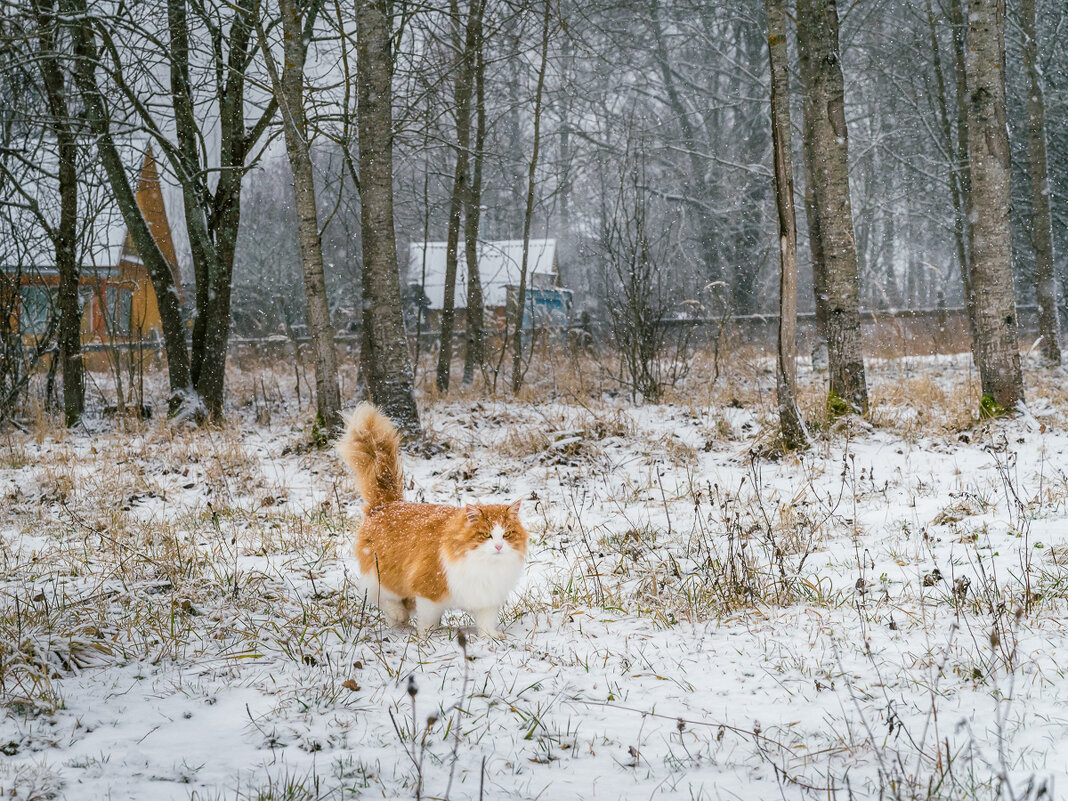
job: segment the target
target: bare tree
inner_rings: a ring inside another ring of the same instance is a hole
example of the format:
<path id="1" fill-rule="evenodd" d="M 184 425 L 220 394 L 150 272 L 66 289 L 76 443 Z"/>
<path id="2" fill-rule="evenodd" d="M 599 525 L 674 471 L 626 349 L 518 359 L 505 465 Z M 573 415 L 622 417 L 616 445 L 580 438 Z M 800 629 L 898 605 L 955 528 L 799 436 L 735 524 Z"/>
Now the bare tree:
<path id="1" fill-rule="evenodd" d="M 99 57 L 93 17 L 89 14 L 85 0 L 65 0 L 64 12 L 69 13 L 75 58 L 75 80 L 84 104 L 84 112 L 89 125 L 96 137 L 97 150 L 117 205 L 125 221 L 129 234 L 148 273 L 157 299 L 167 357 L 170 388 L 169 406 L 172 414 L 195 405 L 184 323 L 172 267 L 163 256 L 137 203 L 135 193 L 116 145 L 109 112 L 97 78 Z"/>
<path id="2" fill-rule="evenodd" d="M 116 199 L 154 284 L 163 322 L 173 393 L 184 392 L 176 385 L 181 379 L 208 411 L 205 419 L 218 422 L 222 417 L 234 255 L 240 221 L 240 188 L 256 149 L 275 112 L 277 104 L 272 97 L 252 126 L 246 126 L 249 77 L 255 51 L 251 38 L 260 12 L 259 0 L 188 4 L 183 0 L 166 0 L 165 28 L 158 30 L 161 8 L 154 4 L 119 4 L 108 17 L 89 12 L 85 0 L 63 0 L 69 3 L 78 50 L 78 81 Z M 185 350 L 185 331 L 172 276 L 136 204 L 115 145 L 115 128 L 135 129 L 151 137 L 182 191 L 184 214 L 196 284 L 191 352 Z M 146 101 L 145 86 L 158 79 L 158 63 L 169 77 L 170 108 Z M 113 93 L 105 104 L 102 91 Z M 122 118 L 112 121 L 112 110 Z M 217 149 L 207 144 L 217 140 Z"/>
<path id="3" fill-rule="evenodd" d="M 1011 261 L 1009 148 L 1005 100 L 1004 59 L 1005 0 L 969 0 L 966 68 L 968 97 L 967 127 L 973 220 L 971 227 L 971 273 L 976 335 L 975 352 L 982 386 L 984 410 L 994 413 L 1015 407 L 1023 398 Z"/>
<path id="4" fill-rule="evenodd" d="M 462 380 L 463 386 L 473 383 L 475 367 L 482 368 L 484 356 L 484 302 L 478 263 L 478 245 L 481 214 L 483 171 L 486 136 L 485 62 L 483 24 L 486 0 L 472 0 L 478 11 L 472 19 L 469 31 L 474 48 L 474 98 L 475 132 L 471 160 L 471 178 L 464 199 L 464 236 L 467 273 L 467 290 L 465 332 L 466 340 L 464 366 Z"/>
<path id="5" fill-rule="evenodd" d="M 64 420 L 69 427 L 77 423 L 84 411 L 84 380 L 81 350 L 79 291 L 80 265 L 77 251 L 79 227 L 77 118 L 71 111 L 67 78 L 62 63 L 60 44 L 61 31 L 54 0 L 35 0 L 31 7 L 37 35 L 36 61 L 47 102 L 46 126 L 55 140 L 58 165 L 59 218 L 53 225 L 30 195 L 26 199 L 54 249 L 56 266 L 60 279 L 57 303 L 59 315 L 58 332 L 59 357 L 62 363 Z M 17 192 L 24 192 L 23 186 L 16 186 Z"/>
<path id="6" fill-rule="evenodd" d="M 780 250 L 780 286 L 776 386 L 783 445 L 789 450 L 806 447 L 807 443 L 805 429 L 796 405 L 797 265 L 797 235 L 793 191 L 788 62 L 785 16 L 782 0 L 765 0 L 770 76 L 770 98 L 774 167 Z"/>
<path id="7" fill-rule="evenodd" d="M 304 283 L 307 319 L 314 352 L 317 420 L 327 430 L 339 429 L 342 423 L 337 355 L 327 295 L 323 262 L 322 243 L 317 211 L 315 179 L 311 155 L 310 132 L 304 104 L 305 63 L 308 44 L 323 0 L 312 0 L 298 9 L 298 0 L 277 0 L 283 35 L 283 67 L 279 75 L 262 27 L 257 28 L 280 112 L 292 176 Z"/>
<path id="8" fill-rule="evenodd" d="M 707 175 L 708 166 L 703 155 L 704 145 L 700 140 L 692 111 L 687 108 L 678 87 L 679 81 L 672 63 L 665 34 L 660 0 L 651 0 L 648 5 L 653 49 L 652 56 L 664 87 L 665 98 L 680 131 L 682 144 L 689 162 L 688 183 L 690 196 L 703 202 L 711 198 Z M 715 226 L 715 221 L 710 215 L 698 213 L 697 244 L 705 273 L 711 282 L 722 281 L 726 277 L 722 268 L 720 251 L 722 244 Z"/>
<path id="9" fill-rule="evenodd" d="M 414 380 L 402 315 L 393 210 L 392 30 L 389 0 L 357 0 L 357 115 L 364 284 L 363 317 L 365 345 L 370 352 L 369 391 L 374 403 L 395 421 L 408 438 L 419 438 L 421 433 L 413 386 Z"/>
<path id="10" fill-rule="evenodd" d="M 259 0 L 239 0 L 216 7 L 193 5 L 197 26 L 214 32 L 208 68 L 202 73 L 216 110 L 216 119 L 198 112 L 195 103 L 196 86 L 193 81 L 191 54 L 191 25 L 184 0 L 167 0 L 168 41 L 167 56 L 176 140 L 162 142 L 180 184 L 196 282 L 196 314 L 192 330 L 191 379 L 213 422 L 222 420 L 227 346 L 231 324 L 230 309 L 234 255 L 240 218 L 240 191 L 250 156 L 274 115 L 277 103 L 272 99 L 252 126 L 246 127 L 246 98 L 247 80 L 255 49 L 252 37 L 260 11 Z M 202 144 L 215 119 L 220 132 L 218 181 L 212 187 L 207 179 L 213 171 Z"/>
<path id="11" fill-rule="evenodd" d="M 966 123 L 963 118 L 964 106 L 963 26 L 961 16 L 960 0 L 951 0 L 949 16 L 953 27 L 955 88 L 957 97 L 956 136 L 949 110 L 950 99 L 942 62 L 935 17 L 929 0 L 926 1 L 926 13 L 934 76 L 936 84 L 935 103 L 937 109 L 942 146 L 950 156 L 951 169 L 947 171 L 948 187 L 953 208 L 953 229 L 963 294 L 968 314 L 973 354 L 975 337 L 972 308 L 973 300 L 971 288 L 967 233 L 970 203 L 970 179 L 968 171 Z"/>
<path id="12" fill-rule="evenodd" d="M 621 162 L 618 184 L 611 197 L 606 197 L 601 215 L 600 262 L 612 342 L 620 360 L 618 382 L 629 390 L 633 400 L 639 396 L 650 402 L 660 401 L 666 387 L 675 385 L 688 371 L 691 327 L 684 323 L 673 328 L 679 335 L 675 343 L 671 342 L 672 327 L 668 322 L 672 312 L 682 308 L 673 295 L 664 267 L 664 252 L 672 231 L 650 228 L 650 201 L 647 183 L 645 142 L 629 143 Z"/>
<path id="13" fill-rule="evenodd" d="M 797 7 L 797 27 L 803 89 L 806 144 L 807 174 L 811 182 L 821 261 L 813 267 L 820 270 L 819 278 L 813 280 L 818 292 L 825 294 L 823 327 L 827 338 L 830 379 L 830 409 L 835 412 L 847 409 L 862 414 L 867 412 L 867 392 L 860 337 L 859 284 L 849 185 L 848 152 L 842 71 L 839 57 L 838 18 L 835 0 L 799 0 Z"/>
<path id="14" fill-rule="evenodd" d="M 971 346 L 974 361 L 978 364 L 977 349 L 978 336 L 975 327 L 975 294 L 972 287 L 971 270 L 971 255 L 972 187 L 968 142 L 968 114 L 967 105 L 968 97 L 965 58 L 966 25 L 962 5 L 963 0 L 949 0 L 949 21 L 952 27 L 954 61 L 956 112 L 955 172 L 958 176 L 958 184 L 960 196 L 960 205 L 956 212 L 955 228 L 959 226 L 964 235 L 964 259 L 962 271 L 962 281 L 965 305 L 968 315 Z"/>
<path id="15" fill-rule="evenodd" d="M 455 289 L 457 273 L 461 215 L 469 201 L 471 177 L 470 172 L 471 104 L 474 80 L 477 41 L 479 34 L 482 0 L 470 0 L 466 26 L 461 21 L 458 1 L 452 0 L 449 14 L 453 33 L 456 67 L 454 98 L 456 121 L 456 157 L 452 191 L 449 209 L 446 245 L 446 265 L 443 307 L 441 317 L 439 356 L 436 377 L 438 391 L 447 392 L 449 387 L 453 346 L 453 333 L 455 321 Z"/>
<path id="16" fill-rule="evenodd" d="M 537 79 L 534 104 L 533 143 L 528 171 L 526 202 L 523 220 L 523 245 L 519 285 L 516 292 L 515 315 L 515 329 L 513 335 L 513 354 L 511 380 L 512 393 L 518 393 L 522 385 L 523 324 L 525 311 L 528 271 L 529 245 L 533 214 L 540 143 L 540 134 L 545 82 L 548 65 L 548 54 L 551 13 L 551 0 L 544 0 L 540 45 L 540 64 Z"/>
<path id="17" fill-rule="evenodd" d="M 37 203 L 29 191 L 43 178 L 38 161 L 43 149 L 39 130 L 29 131 L 24 136 L 12 136 L 12 125 L 0 125 L 0 279 L 0 427 L 14 419 L 29 388 L 32 375 L 51 357 L 51 369 L 55 367 L 56 332 L 58 319 L 51 294 L 39 285 L 27 292 L 27 284 L 39 282 L 40 274 L 36 259 L 42 248 L 55 247 L 55 222 Z M 23 93 L 40 102 L 36 84 L 9 91 L 14 87 L 0 83 L 7 100 L 19 103 L 29 100 Z M 3 55 L 21 58 L 24 54 L 19 47 L 17 57 L 12 46 Z M 27 41 L 20 34 L 21 45 Z"/>
<path id="18" fill-rule="evenodd" d="M 1028 86 L 1027 127 L 1032 214 L 1031 225 L 1031 239 L 1035 257 L 1035 285 L 1042 356 L 1048 365 L 1059 365 L 1061 360 L 1056 282 L 1054 278 L 1054 266 L 1046 148 L 1045 103 L 1038 65 L 1038 48 L 1035 19 L 1035 0 L 1020 0 L 1020 23 L 1023 35 L 1023 64 Z"/>

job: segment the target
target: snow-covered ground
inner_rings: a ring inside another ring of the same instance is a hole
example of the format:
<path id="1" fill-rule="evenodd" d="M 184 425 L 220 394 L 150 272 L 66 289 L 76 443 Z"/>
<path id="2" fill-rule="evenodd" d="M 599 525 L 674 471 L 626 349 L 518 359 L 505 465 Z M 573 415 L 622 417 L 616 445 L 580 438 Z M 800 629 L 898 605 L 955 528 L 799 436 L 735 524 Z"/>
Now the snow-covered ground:
<path id="1" fill-rule="evenodd" d="M 872 363 L 873 421 L 840 420 L 801 457 L 762 458 L 772 398 L 737 374 L 711 393 L 677 393 L 658 406 L 562 393 L 521 400 L 426 402 L 427 443 L 406 457 L 411 499 L 442 501 L 523 499 L 532 550 L 527 577 L 504 616 L 505 641 L 457 640 L 458 615 L 427 638 L 388 628 L 352 585 L 347 546 L 359 518 L 359 501 L 331 451 L 306 448 L 307 432 L 290 418 L 239 410 L 221 431 L 99 421 L 94 434 L 51 431 L 0 434 L 0 687 L 0 789 L 17 799 L 318 799 L 415 797 L 465 799 L 1055 798 L 1068 784 L 1068 635 L 1068 427 L 1063 375 L 1029 381 L 1029 411 L 1010 420 L 972 423 L 964 359 Z"/>

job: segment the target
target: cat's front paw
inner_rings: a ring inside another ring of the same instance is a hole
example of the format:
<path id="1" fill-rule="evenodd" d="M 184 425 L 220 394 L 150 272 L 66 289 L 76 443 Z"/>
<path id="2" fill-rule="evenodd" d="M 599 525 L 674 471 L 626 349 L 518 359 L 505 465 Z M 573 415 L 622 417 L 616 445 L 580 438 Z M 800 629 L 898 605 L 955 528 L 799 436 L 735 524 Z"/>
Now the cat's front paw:
<path id="1" fill-rule="evenodd" d="M 500 640 L 505 636 L 497 627 L 499 616 L 498 610 L 494 608 L 475 610 L 472 614 L 478 634 L 487 637 Z"/>

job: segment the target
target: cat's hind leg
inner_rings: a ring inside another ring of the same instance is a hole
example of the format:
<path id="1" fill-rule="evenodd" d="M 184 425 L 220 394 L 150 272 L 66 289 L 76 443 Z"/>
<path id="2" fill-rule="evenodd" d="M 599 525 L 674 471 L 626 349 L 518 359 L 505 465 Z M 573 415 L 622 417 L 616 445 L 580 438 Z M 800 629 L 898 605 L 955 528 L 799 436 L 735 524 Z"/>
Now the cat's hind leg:
<path id="1" fill-rule="evenodd" d="M 410 607 L 403 598 L 381 586 L 376 576 L 367 574 L 362 574 L 359 581 L 367 593 L 368 600 L 377 605 L 390 626 L 397 627 L 407 624 L 410 616 Z"/>
<path id="2" fill-rule="evenodd" d="M 499 611 L 497 607 L 489 607 L 487 608 L 473 610 L 472 615 L 478 631 L 482 635 L 497 639 L 501 639 L 504 635 L 498 630 L 497 625 L 499 617 Z"/>
<path id="3" fill-rule="evenodd" d="M 420 634 L 424 634 L 431 628 L 440 624 L 442 615 L 446 607 L 442 604 L 423 597 L 417 597 L 415 600 L 415 609 L 418 629 Z"/>
<path id="4" fill-rule="evenodd" d="M 409 621 L 409 610 L 402 599 L 390 593 L 387 594 L 391 597 L 382 597 L 379 603 L 379 607 L 390 626 L 395 627 L 405 626 Z M 388 592 L 384 591 L 383 596 Z"/>

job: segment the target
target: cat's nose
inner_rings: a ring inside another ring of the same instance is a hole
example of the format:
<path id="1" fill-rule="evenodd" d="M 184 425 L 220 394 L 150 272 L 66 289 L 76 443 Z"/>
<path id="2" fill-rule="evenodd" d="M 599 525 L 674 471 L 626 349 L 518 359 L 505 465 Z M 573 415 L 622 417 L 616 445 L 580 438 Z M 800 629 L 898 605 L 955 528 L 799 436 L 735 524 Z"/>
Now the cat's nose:
<path id="1" fill-rule="evenodd" d="M 501 543 L 497 543 L 495 547 L 498 552 L 502 550 L 503 548 L 503 544 Z"/>

